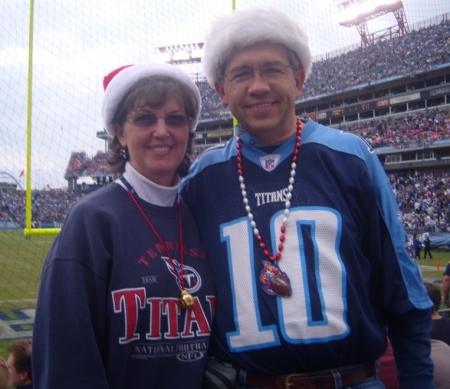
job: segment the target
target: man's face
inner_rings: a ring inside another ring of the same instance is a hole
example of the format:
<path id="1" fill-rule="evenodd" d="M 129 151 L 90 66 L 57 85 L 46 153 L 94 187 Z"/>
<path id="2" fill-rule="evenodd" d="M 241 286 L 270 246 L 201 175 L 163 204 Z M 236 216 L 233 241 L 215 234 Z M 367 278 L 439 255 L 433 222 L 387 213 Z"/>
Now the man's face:
<path id="1" fill-rule="evenodd" d="M 304 72 L 302 68 L 296 71 L 292 68 L 288 58 L 287 50 L 282 44 L 266 43 L 260 43 L 239 50 L 229 61 L 225 69 L 225 77 L 214 85 L 223 103 L 228 106 L 244 130 L 249 133 L 259 141 L 265 144 L 275 143 L 286 139 L 296 131 L 295 102 L 300 95 L 304 80 Z M 245 82 L 233 76 L 240 75 L 241 70 L 248 73 L 249 69 L 252 73 L 252 77 L 245 78 Z M 273 78 L 269 75 L 272 68 L 282 70 L 284 72 Z M 260 69 L 269 69 L 266 77 L 261 74 Z"/>
<path id="2" fill-rule="evenodd" d="M 17 372 L 16 368 L 14 366 L 14 357 L 11 353 L 8 358 L 7 363 L 9 371 L 9 376 L 8 385 L 14 387 L 22 385 L 22 374 Z"/>

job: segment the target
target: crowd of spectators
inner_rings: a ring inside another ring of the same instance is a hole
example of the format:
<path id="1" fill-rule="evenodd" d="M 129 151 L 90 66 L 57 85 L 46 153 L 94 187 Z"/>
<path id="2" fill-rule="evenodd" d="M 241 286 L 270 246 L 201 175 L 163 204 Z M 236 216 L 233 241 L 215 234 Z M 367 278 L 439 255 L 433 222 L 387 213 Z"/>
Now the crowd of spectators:
<path id="1" fill-rule="evenodd" d="M 354 123 L 344 129 L 347 131 L 356 134 L 366 139 L 373 148 L 388 147 L 402 148 L 406 146 L 427 144 L 446 139 L 450 139 L 450 116 L 447 110 L 439 110 L 436 106 L 431 110 L 414 111 L 397 118 L 389 117 L 388 118 Z"/>
<path id="2" fill-rule="evenodd" d="M 450 115 L 447 110 L 435 108 L 429 110 L 427 109 L 406 113 L 402 116 L 392 117 L 388 117 L 381 119 L 375 119 L 363 122 L 354 122 L 349 125 L 340 127 L 340 130 L 356 134 L 366 139 L 371 146 L 375 149 L 381 147 L 389 147 L 402 148 L 408 146 L 429 144 L 441 140 L 450 139 Z M 89 158 L 85 152 L 72 152 L 64 178 L 77 178 L 83 176 L 100 176 L 109 174 L 106 164 L 107 153 L 99 151 L 93 158 Z M 209 145 L 196 145 L 194 149 L 193 159 L 196 159 Z"/>
<path id="3" fill-rule="evenodd" d="M 96 155 L 92 158 L 88 157 L 87 153 L 83 152 L 72 152 L 66 171 L 65 176 L 66 179 L 72 178 L 76 178 L 80 177 L 84 175 L 104 175 L 109 173 L 106 166 L 106 160 L 108 153 L 98 151 Z"/>
<path id="4" fill-rule="evenodd" d="M 52 223 L 62 223 L 68 211 L 73 204 L 82 197 L 85 193 L 81 192 L 64 190 L 65 189 L 48 189 L 44 190 L 36 190 L 32 191 L 32 219 L 35 226 L 39 226 L 43 224 Z M 0 221 L 12 221 L 18 227 L 23 227 L 25 219 L 25 191 L 19 190 L 4 189 L 0 191 Z"/>
<path id="5" fill-rule="evenodd" d="M 200 80 L 195 82 L 200 90 L 202 101 L 201 120 L 206 120 L 231 119 L 232 115 L 228 107 L 224 106 L 221 101 L 216 91 L 208 84 L 206 80 Z"/>
<path id="6" fill-rule="evenodd" d="M 72 152 L 67 169 L 66 170 L 65 178 L 78 177 L 83 173 L 89 161 L 89 159 L 86 153 L 87 152 Z"/>
<path id="7" fill-rule="evenodd" d="M 388 174 L 395 195 L 401 211 L 404 223 L 406 229 L 411 231 L 436 232 L 450 232 L 450 172 L 446 171 L 422 172 L 412 171 L 392 174 Z"/>
<path id="8" fill-rule="evenodd" d="M 84 174 L 89 175 L 99 175 L 108 174 L 109 172 L 106 165 L 106 161 L 108 154 L 109 153 L 101 152 L 99 151 L 93 158 L 87 161 L 87 163 L 85 167 Z"/>
<path id="9" fill-rule="evenodd" d="M 336 57 L 314 62 L 312 72 L 302 91 L 302 99 L 306 99 L 320 95 L 326 95 L 344 91 L 357 87 L 369 85 L 375 82 L 397 76 L 413 75 L 434 69 L 438 66 L 450 62 L 450 52 L 448 48 L 450 40 L 450 20 L 442 23 L 414 30 L 407 34 L 387 40 L 381 40 L 367 47 L 361 47 Z"/>
<path id="10" fill-rule="evenodd" d="M 300 100 L 315 98 L 366 86 L 384 80 L 399 76 L 413 75 L 435 69 L 440 65 L 450 63 L 450 20 L 438 24 L 413 30 L 408 34 L 387 40 L 381 40 L 367 47 L 361 47 L 334 57 L 320 60 L 313 63 L 312 71 L 303 88 Z M 217 94 L 206 81 L 196 81 L 202 96 L 202 120 L 226 118 L 232 118 L 229 109 L 222 104 Z"/>
<path id="11" fill-rule="evenodd" d="M 438 171 L 429 172 L 410 171 L 400 173 L 388 174 L 403 217 L 405 228 L 410 231 L 433 232 L 450 232 L 450 172 Z M 59 189 L 41 190 L 35 190 L 32 194 L 32 218 L 35 223 L 62 223 L 71 206 L 86 193 Z M 18 227 L 23 226 L 25 214 L 25 192 L 21 190 L 6 190 L 0 190 L 0 221 L 13 221 Z"/>

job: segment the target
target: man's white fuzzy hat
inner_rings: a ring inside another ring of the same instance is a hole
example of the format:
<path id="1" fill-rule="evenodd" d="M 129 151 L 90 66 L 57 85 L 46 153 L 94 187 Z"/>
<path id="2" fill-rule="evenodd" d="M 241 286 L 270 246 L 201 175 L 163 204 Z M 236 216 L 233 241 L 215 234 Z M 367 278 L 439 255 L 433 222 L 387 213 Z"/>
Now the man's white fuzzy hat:
<path id="1" fill-rule="evenodd" d="M 298 23 L 279 10 L 271 8 L 251 8 L 239 10 L 227 15 L 216 18 L 205 38 L 204 47 L 204 54 L 202 59 L 203 71 L 209 84 L 214 88 L 215 81 L 220 81 L 227 63 L 235 52 L 243 48 L 257 43 L 268 42 L 281 44 L 295 53 L 304 69 L 305 79 L 310 75 L 312 64 L 312 59 L 309 47 L 307 34 L 299 27 Z"/>
<path id="2" fill-rule="evenodd" d="M 201 108 L 201 98 L 199 90 L 197 86 L 189 76 L 177 66 L 163 63 L 146 63 L 144 64 L 124 66 L 114 70 L 104 77 L 103 85 L 105 90 L 102 111 L 102 115 L 106 131 L 112 139 L 115 135 L 113 120 L 119 104 L 123 98 L 128 92 L 133 85 L 141 79 L 151 76 L 166 76 L 177 80 L 187 85 L 192 91 L 196 97 L 198 110 L 191 124 L 191 131 L 195 131 L 200 116 Z"/>

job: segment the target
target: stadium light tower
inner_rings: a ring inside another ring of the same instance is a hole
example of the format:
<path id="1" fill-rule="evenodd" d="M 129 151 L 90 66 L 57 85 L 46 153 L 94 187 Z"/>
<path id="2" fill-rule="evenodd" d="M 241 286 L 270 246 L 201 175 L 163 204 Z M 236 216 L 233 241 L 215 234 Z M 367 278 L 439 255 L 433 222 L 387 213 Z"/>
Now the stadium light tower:
<path id="1" fill-rule="evenodd" d="M 402 2 L 401 0 L 348 0 L 338 5 L 339 13 L 339 24 L 343 26 L 350 27 L 356 26 L 361 38 L 361 42 L 364 47 L 374 43 L 378 40 L 385 38 L 392 38 L 398 36 L 402 36 L 409 33 L 409 29 L 406 18 Z M 367 21 L 391 12 L 393 13 L 397 21 L 397 25 L 385 29 L 371 34 L 368 32 Z"/>
<path id="2" fill-rule="evenodd" d="M 187 43 L 189 44 L 184 44 L 169 46 L 163 46 L 155 48 L 155 54 L 169 54 L 170 60 L 167 62 L 174 64 L 181 64 L 200 63 L 201 59 L 200 55 L 196 56 L 195 57 L 195 53 L 203 49 L 204 43 Z M 179 57 L 180 52 L 181 56 Z M 184 52 L 184 56 L 182 55 Z"/>

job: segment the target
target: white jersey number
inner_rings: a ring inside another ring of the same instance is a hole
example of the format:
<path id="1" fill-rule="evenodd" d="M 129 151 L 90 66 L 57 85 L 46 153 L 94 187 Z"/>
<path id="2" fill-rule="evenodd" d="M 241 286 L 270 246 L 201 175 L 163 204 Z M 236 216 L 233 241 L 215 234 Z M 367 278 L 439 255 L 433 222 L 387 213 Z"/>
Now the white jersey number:
<path id="1" fill-rule="evenodd" d="M 227 334 L 230 350 L 237 351 L 264 348 L 280 344 L 280 335 L 290 343 L 326 342 L 344 337 L 349 331 L 346 319 L 346 273 L 338 253 L 338 245 L 340 240 L 341 222 L 340 216 L 333 209 L 301 207 L 291 209 L 288 222 L 282 258 L 279 262 L 280 268 L 289 276 L 292 288 L 292 296 L 288 297 L 266 296 L 277 300 L 278 314 L 277 320 L 279 331 L 276 324 L 264 325 L 260 314 L 268 309 L 263 306 L 265 299 L 258 300 L 258 294 L 262 293 L 259 274 L 254 274 L 254 261 L 253 242 L 254 236 L 248 218 L 241 218 L 221 226 L 221 238 L 227 245 L 236 331 Z M 272 247 L 276 247 L 278 243 L 279 233 L 284 214 L 281 210 L 271 219 L 271 233 Z"/>

